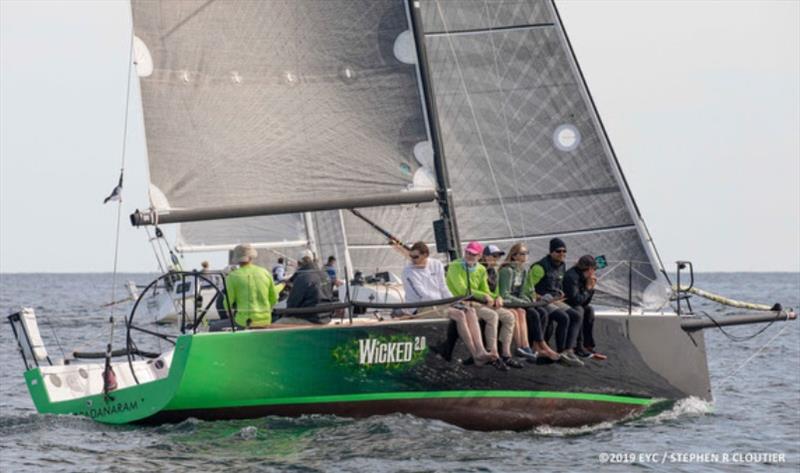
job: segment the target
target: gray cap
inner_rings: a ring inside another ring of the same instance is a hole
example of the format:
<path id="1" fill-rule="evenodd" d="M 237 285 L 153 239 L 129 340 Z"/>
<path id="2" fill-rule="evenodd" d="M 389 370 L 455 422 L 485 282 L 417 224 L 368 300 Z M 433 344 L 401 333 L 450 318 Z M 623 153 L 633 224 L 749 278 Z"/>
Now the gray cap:
<path id="1" fill-rule="evenodd" d="M 233 259 L 235 263 L 241 263 L 250 262 L 258 256 L 257 252 L 255 248 L 250 244 L 240 244 L 235 247 L 233 253 Z"/>

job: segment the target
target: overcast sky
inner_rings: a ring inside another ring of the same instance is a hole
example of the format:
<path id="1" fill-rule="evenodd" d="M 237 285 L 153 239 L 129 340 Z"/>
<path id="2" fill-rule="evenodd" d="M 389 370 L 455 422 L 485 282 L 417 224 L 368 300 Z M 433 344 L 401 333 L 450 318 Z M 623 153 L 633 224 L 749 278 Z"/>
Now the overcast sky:
<path id="1" fill-rule="evenodd" d="M 637 2 L 573 1 L 557 2 L 565 25 L 622 166 L 661 255 L 671 272 L 675 259 L 691 259 L 700 271 L 800 271 L 800 1 Z M 131 9 L 125 1 L 0 1 L 0 272 L 69 272 L 112 270 L 117 205 L 102 205 L 102 200 L 116 184 L 121 161 Z M 142 229 L 131 228 L 125 217 L 135 209 L 147 207 L 144 138 L 137 84 L 133 85 L 129 124 L 119 269 L 125 271 L 154 271 L 155 261 Z M 193 256 L 186 266 L 193 267 L 201 256 Z"/>

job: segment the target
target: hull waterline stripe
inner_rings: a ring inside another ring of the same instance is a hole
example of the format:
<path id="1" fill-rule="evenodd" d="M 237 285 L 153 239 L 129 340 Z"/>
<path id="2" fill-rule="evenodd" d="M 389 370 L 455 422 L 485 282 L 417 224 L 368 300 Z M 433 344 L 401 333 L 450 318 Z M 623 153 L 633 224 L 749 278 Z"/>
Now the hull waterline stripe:
<path id="1" fill-rule="evenodd" d="M 508 398 L 542 398 L 605 402 L 647 406 L 653 403 L 656 399 L 627 396 L 571 392 L 532 391 L 496 390 L 470 390 L 467 391 L 395 392 L 351 394 L 340 395 L 306 396 L 247 400 L 224 403 L 212 406 L 202 406 L 210 409 L 217 408 L 274 405 L 317 404 L 343 402 L 430 399 Z M 199 407 L 187 405 L 186 409 L 194 409 Z M 183 410 L 181 407 L 173 410 Z"/>

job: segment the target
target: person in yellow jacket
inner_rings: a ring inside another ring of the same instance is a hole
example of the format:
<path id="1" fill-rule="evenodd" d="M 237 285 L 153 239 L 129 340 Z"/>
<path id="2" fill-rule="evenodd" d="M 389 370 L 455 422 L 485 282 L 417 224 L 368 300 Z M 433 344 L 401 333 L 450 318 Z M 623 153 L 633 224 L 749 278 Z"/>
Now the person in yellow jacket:
<path id="1" fill-rule="evenodd" d="M 478 262 L 480 256 L 483 252 L 483 247 L 480 243 L 472 241 L 466 246 L 463 259 L 452 261 L 448 267 L 446 278 L 447 287 L 454 296 L 472 295 L 475 301 L 480 303 L 476 308 L 478 318 L 486 322 L 484 333 L 486 340 L 487 349 L 492 356 L 498 358 L 491 364 L 499 370 L 506 371 L 511 367 L 522 369 L 523 365 L 513 358 L 510 350 L 514 329 L 515 315 L 503 307 L 502 297 L 494 297 L 489 286 L 486 268 Z M 498 338 L 501 345 L 501 353 L 498 355 Z M 498 322 L 500 326 L 498 337 Z"/>
<path id="2" fill-rule="evenodd" d="M 271 275 L 266 269 L 251 262 L 258 256 L 254 247 L 249 244 L 242 244 L 234 248 L 234 262 L 238 263 L 240 266 L 228 275 L 226 281 L 228 303 L 236 308 L 235 322 L 241 327 L 262 327 L 270 325 L 272 321 L 272 307 L 278 302 L 278 293 Z"/>

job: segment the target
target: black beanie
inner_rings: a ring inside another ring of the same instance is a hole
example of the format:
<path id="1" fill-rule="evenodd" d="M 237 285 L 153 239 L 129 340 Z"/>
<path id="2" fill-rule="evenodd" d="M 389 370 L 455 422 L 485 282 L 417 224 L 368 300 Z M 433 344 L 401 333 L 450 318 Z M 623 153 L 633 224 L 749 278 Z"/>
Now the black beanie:
<path id="1" fill-rule="evenodd" d="M 565 248 L 566 250 L 566 244 L 559 238 L 554 238 L 550 240 L 549 245 L 549 251 L 552 252 L 560 248 Z"/>

